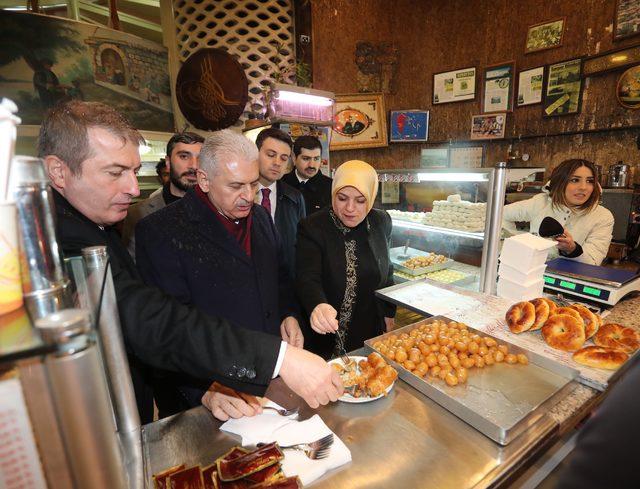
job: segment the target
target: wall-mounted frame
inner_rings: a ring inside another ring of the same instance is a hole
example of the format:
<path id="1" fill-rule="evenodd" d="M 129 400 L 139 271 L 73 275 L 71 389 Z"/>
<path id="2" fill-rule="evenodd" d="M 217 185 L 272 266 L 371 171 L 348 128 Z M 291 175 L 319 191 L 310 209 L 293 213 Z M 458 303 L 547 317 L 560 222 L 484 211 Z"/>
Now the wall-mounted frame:
<path id="1" fill-rule="evenodd" d="M 640 35 L 640 5 L 638 4 L 638 0 L 617 0 L 614 18 L 613 39 L 616 41 L 633 36 Z"/>
<path id="2" fill-rule="evenodd" d="M 437 73 L 433 75 L 433 105 L 439 104 L 464 101 L 474 100 L 476 96 L 476 67 L 470 67 L 447 72 Z"/>
<path id="3" fill-rule="evenodd" d="M 617 99 L 622 106 L 629 109 L 640 109 L 640 66 L 635 66 L 625 71 L 619 78 L 616 91 Z"/>
<path id="4" fill-rule="evenodd" d="M 533 25 L 528 27 L 525 46 L 525 54 L 556 48 L 561 46 L 562 44 L 566 21 L 566 17 L 563 17 Z"/>
<path id="5" fill-rule="evenodd" d="M 421 150 L 421 154 L 420 165 L 421 168 L 445 168 L 449 166 L 449 149 L 446 147 L 442 148 L 425 148 Z"/>
<path id="6" fill-rule="evenodd" d="M 335 113 L 330 146 L 330 150 L 339 150 L 357 148 L 383 147 L 388 145 L 387 138 L 386 113 L 383 94 L 379 93 L 368 93 L 364 94 L 349 94 L 335 95 Z"/>
<path id="7" fill-rule="evenodd" d="M 569 115 L 579 113 L 581 107 L 582 91 L 582 82 L 581 73 L 582 59 L 573 59 L 547 66 L 547 79 L 544 92 L 543 115 L 547 117 Z"/>
<path id="8" fill-rule="evenodd" d="M 462 147 L 451 147 L 449 155 L 449 166 L 452 168 L 481 168 L 484 160 L 484 146 L 464 146 Z"/>
<path id="9" fill-rule="evenodd" d="M 481 110 L 484 113 L 507 112 L 513 110 L 513 92 L 515 65 L 515 61 L 511 61 L 489 66 L 484 69 Z"/>
<path id="10" fill-rule="evenodd" d="M 640 63 L 640 45 L 636 45 L 628 48 L 612 50 L 607 52 L 592 56 L 583 59 L 582 76 L 584 78 L 617 70 Z M 638 8 L 640 11 L 640 4 Z"/>
<path id="11" fill-rule="evenodd" d="M 518 107 L 537 104 L 542 102 L 544 82 L 544 78 L 545 66 L 538 67 L 519 72 L 518 81 L 518 85 L 516 103 Z"/>
<path id="12" fill-rule="evenodd" d="M 498 114 L 476 115 L 472 116 L 472 120 L 470 138 L 472 140 L 483 140 L 500 139 L 504 138 L 506 123 L 506 113 L 500 113 Z"/>
<path id="13" fill-rule="evenodd" d="M 396 111 L 392 110 L 390 113 L 390 123 L 389 128 L 390 138 L 390 142 L 398 143 L 415 142 L 424 142 L 428 140 L 429 117 L 429 111 L 419 110 L 404 110 Z"/>

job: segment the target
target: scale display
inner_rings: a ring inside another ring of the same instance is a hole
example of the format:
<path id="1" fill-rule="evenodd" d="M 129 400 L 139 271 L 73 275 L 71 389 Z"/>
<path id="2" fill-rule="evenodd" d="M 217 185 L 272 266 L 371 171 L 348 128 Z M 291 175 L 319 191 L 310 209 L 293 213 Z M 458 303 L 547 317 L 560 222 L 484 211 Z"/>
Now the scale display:
<path id="1" fill-rule="evenodd" d="M 583 284 L 579 282 L 573 281 L 567 278 L 559 278 L 545 275 L 544 278 L 545 285 L 552 286 L 558 289 L 563 289 L 573 293 L 581 294 L 585 296 L 589 296 L 606 302 L 609 299 L 610 291 L 603 288 L 599 288 L 595 286 Z"/>

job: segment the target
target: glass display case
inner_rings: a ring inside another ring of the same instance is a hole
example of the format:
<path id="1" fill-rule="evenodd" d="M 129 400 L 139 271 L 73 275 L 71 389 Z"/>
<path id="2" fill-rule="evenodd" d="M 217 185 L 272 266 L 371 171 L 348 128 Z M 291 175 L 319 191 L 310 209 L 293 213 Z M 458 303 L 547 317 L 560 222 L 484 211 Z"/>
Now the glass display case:
<path id="1" fill-rule="evenodd" d="M 518 182 L 533 178 L 537 172 L 544 172 L 544 168 L 508 168 L 503 162 L 493 168 L 449 169 L 379 170 L 380 187 L 375 207 L 387 210 L 392 217 L 393 225 L 391 255 L 396 283 L 426 278 L 477 291 L 493 293 L 495 285 L 502 213 L 506 185 L 511 182 Z"/>

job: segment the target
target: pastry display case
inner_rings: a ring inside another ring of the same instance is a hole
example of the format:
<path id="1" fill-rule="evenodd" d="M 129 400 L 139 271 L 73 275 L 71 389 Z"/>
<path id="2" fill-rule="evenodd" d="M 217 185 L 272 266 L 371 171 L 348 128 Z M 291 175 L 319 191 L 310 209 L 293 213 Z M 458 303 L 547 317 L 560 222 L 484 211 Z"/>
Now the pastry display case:
<path id="1" fill-rule="evenodd" d="M 392 218 L 393 226 L 391 249 L 391 259 L 395 268 L 394 277 L 397 283 L 425 278 L 458 286 L 472 290 L 492 293 L 495 283 L 502 214 L 506 185 L 535 178 L 535 173 L 544 172 L 544 168 L 509 168 L 502 162 L 495 167 L 464 169 L 453 169 L 379 170 L 380 189 L 375 206 L 388 211 Z"/>

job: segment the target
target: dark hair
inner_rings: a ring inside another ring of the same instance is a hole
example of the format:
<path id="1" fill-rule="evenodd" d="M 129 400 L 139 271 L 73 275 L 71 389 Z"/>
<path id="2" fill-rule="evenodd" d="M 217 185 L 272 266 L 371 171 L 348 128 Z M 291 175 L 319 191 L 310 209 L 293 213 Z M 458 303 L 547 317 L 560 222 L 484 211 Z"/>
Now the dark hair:
<path id="1" fill-rule="evenodd" d="M 177 133 L 173 135 L 167 144 L 166 155 L 170 160 L 173 149 L 179 143 L 185 144 L 189 144 L 204 143 L 204 138 L 196 133 L 190 132 L 186 132 Z"/>
<path id="2" fill-rule="evenodd" d="M 299 156 L 302 149 L 306 149 L 310 150 L 314 149 L 318 149 L 322 150 L 322 146 L 320 140 L 313 136 L 305 135 L 299 137 L 295 140 L 293 150 L 295 157 Z"/>
<path id="3" fill-rule="evenodd" d="M 104 103 L 73 100 L 58 105 L 51 109 L 46 115 L 41 125 L 38 140 L 38 156 L 43 157 L 50 155 L 55 155 L 66 164 L 74 175 L 81 174 L 81 163 L 93 155 L 93 149 L 89 144 L 88 129 L 93 127 L 105 129 L 113 135 L 122 139 L 123 143 L 129 142 L 137 146 L 144 144 L 145 140 L 141 135 L 120 112 Z"/>
<path id="4" fill-rule="evenodd" d="M 289 135 L 285 132 L 280 129 L 274 127 L 270 127 L 263 130 L 259 133 L 256 139 L 255 143 L 258 149 L 260 149 L 262 145 L 267 138 L 272 138 L 280 141 L 286 144 L 291 148 L 292 141 Z"/>
<path id="5" fill-rule="evenodd" d="M 550 180 L 549 192 L 553 205 L 557 207 L 561 205 L 570 206 L 566 200 L 565 191 L 571 177 L 577 169 L 584 166 L 588 168 L 592 173 L 594 180 L 594 188 L 592 194 L 586 202 L 578 207 L 581 210 L 593 210 L 599 203 L 601 195 L 601 189 L 597 182 L 598 174 L 596 168 L 592 162 L 582 159 L 570 159 L 562 162 L 553 169 Z"/>
<path id="6" fill-rule="evenodd" d="M 155 165 L 156 173 L 160 176 L 162 172 L 162 170 L 166 169 L 166 161 L 164 158 L 160 158 L 159 162 Z"/>

